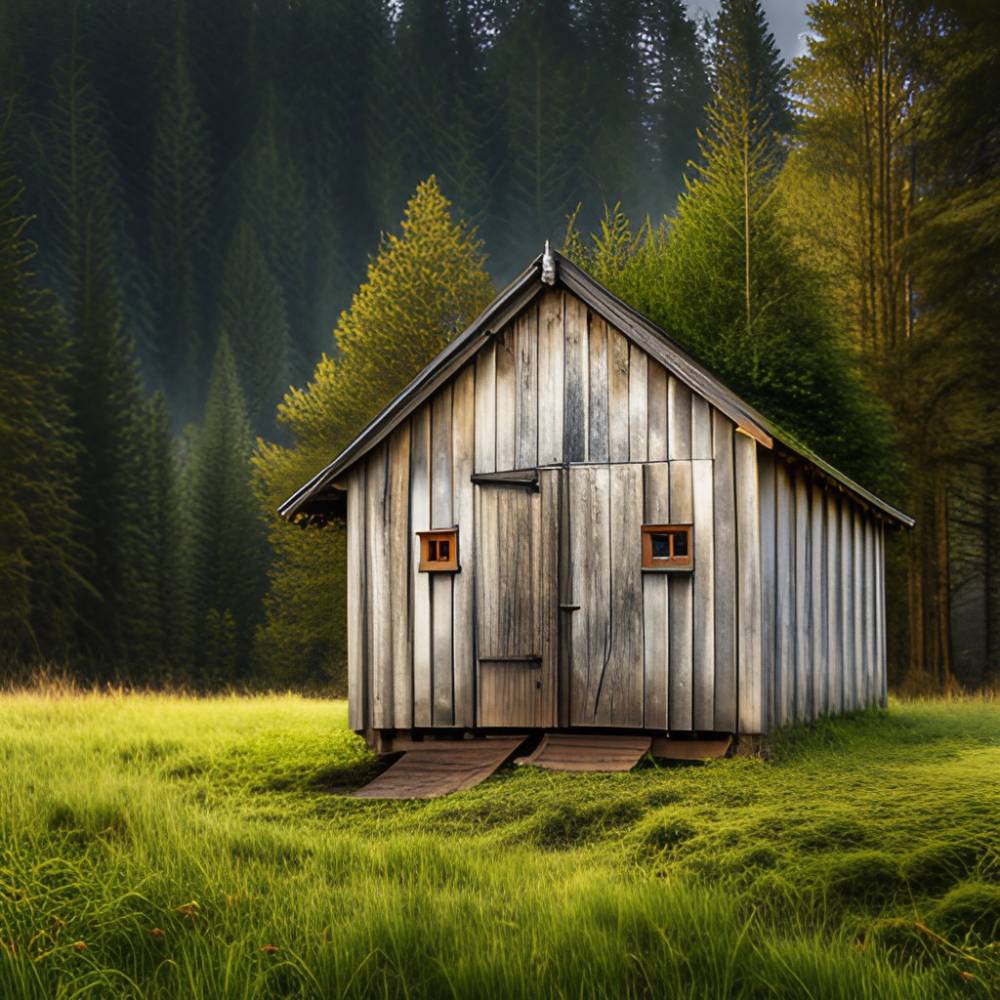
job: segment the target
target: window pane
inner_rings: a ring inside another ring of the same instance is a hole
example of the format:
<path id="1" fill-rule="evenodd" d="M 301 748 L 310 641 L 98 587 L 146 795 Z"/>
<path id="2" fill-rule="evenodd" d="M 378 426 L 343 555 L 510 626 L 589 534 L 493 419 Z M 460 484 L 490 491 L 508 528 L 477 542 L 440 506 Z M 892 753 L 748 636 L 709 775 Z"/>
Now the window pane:
<path id="1" fill-rule="evenodd" d="M 441 540 L 438 544 L 438 553 L 436 557 L 438 561 L 448 561 L 449 557 L 450 546 L 448 540 Z"/>
<path id="2" fill-rule="evenodd" d="M 669 535 L 664 533 L 652 533 L 651 536 L 652 558 L 656 559 L 670 559 Z"/>
<path id="3" fill-rule="evenodd" d="M 688 541 L 686 532 L 678 532 L 673 535 L 674 549 L 673 553 L 675 557 L 686 557 L 688 554 Z"/>

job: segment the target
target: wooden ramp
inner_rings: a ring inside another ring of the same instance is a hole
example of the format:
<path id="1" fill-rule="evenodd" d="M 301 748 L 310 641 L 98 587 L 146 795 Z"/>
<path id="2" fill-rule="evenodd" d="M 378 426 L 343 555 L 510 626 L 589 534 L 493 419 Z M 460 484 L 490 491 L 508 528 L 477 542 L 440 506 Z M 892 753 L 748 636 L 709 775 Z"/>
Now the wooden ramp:
<path id="1" fill-rule="evenodd" d="M 557 770 L 572 771 L 606 772 L 631 770 L 651 747 L 651 738 L 647 736 L 548 733 L 544 736 L 536 750 L 530 755 L 521 759 L 516 763 Z"/>
<path id="2" fill-rule="evenodd" d="M 654 738 L 651 753 L 655 758 L 680 761 L 700 761 L 723 758 L 727 755 L 732 744 L 732 736 L 727 736 L 717 739 L 674 739 L 663 737 Z"/>
<path id="3" fill-rule="evenodd" d="M 368 784 L 354 793 L 355 797 L 382 799 L 412 799 L 433 798 L 475 786 L 495 772 L 524 742 L 523 736 L 480 739 L 428 741 L 412 744 L 413 749 L 407 749 L 401 758 Z"/>

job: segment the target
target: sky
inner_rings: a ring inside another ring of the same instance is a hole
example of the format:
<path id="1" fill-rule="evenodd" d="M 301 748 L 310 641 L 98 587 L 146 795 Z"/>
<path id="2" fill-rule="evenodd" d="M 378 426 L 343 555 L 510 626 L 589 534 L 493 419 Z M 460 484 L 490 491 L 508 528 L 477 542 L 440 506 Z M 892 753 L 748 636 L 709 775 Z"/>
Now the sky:
<path id="1" fill-rule="evenodd" d="M 804 42 L 801 37 L 806 27 L 807 22 L 805 11 L 807 0 L 761 0 L 772 32 L 784 58 L 789 61 L 804 51 Z M 702 14 L 716 15 L 719 5 L 718 0 L 685 0 L 689 11 L 698 20 Z"/>

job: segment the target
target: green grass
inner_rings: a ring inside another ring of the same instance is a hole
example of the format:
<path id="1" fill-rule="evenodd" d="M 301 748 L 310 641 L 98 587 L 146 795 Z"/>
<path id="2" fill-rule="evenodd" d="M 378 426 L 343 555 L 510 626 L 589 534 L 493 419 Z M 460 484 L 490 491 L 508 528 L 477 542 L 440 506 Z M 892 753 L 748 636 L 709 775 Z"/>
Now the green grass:
<path id="1" fill-rule="evenodd" d="M 346 730 L 345 704 L 284 697 L 195 699 L 152 695 L 75 695 L 46 690 L 0 695 L 0 998 L 33 998 L 496 997 L 910 998 L 1000 996 L 1000 704 L 987 700 L 893 704 L 888 714 L 868 714 L 781 735 L 770 762 L 742 759 L 701 766 L 643 767 L 628 775 L 571 775 L 510 768 L 474 790 L 432 802 L 382 803 L 345 797 L 378 768 L 361 742 Z"/>

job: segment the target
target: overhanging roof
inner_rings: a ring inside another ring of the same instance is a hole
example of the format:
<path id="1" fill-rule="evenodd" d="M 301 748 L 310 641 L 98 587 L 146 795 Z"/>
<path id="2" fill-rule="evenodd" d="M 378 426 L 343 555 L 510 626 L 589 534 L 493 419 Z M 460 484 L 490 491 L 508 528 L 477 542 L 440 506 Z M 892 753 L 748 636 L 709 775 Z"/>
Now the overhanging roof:
<path id="1" fill-rule="evenodd" d="M 768 447 L 804 461 L 858 499 L 898 523 L 912 527 L 914 520 L 852 480 L 790 437 L 698 363 L 665 332 L 622 301 L 567 258 L 553 251 L 556 268 L 556 286 L 562 285 L 634 341 L 693 390 L 731 419 L 740 431 Z M 541 280 L 542 258 L 539 254 L 468 327 L 439 353 L 400 394 L 387 404 L 334 460 L 278 507 L 279 515 L 292 520 L 303 514 L 324 514 L 337 505 L 332 492 L 337 490 L 336 481 L 459 370 L 526 305 L 546 287 Z"/>

